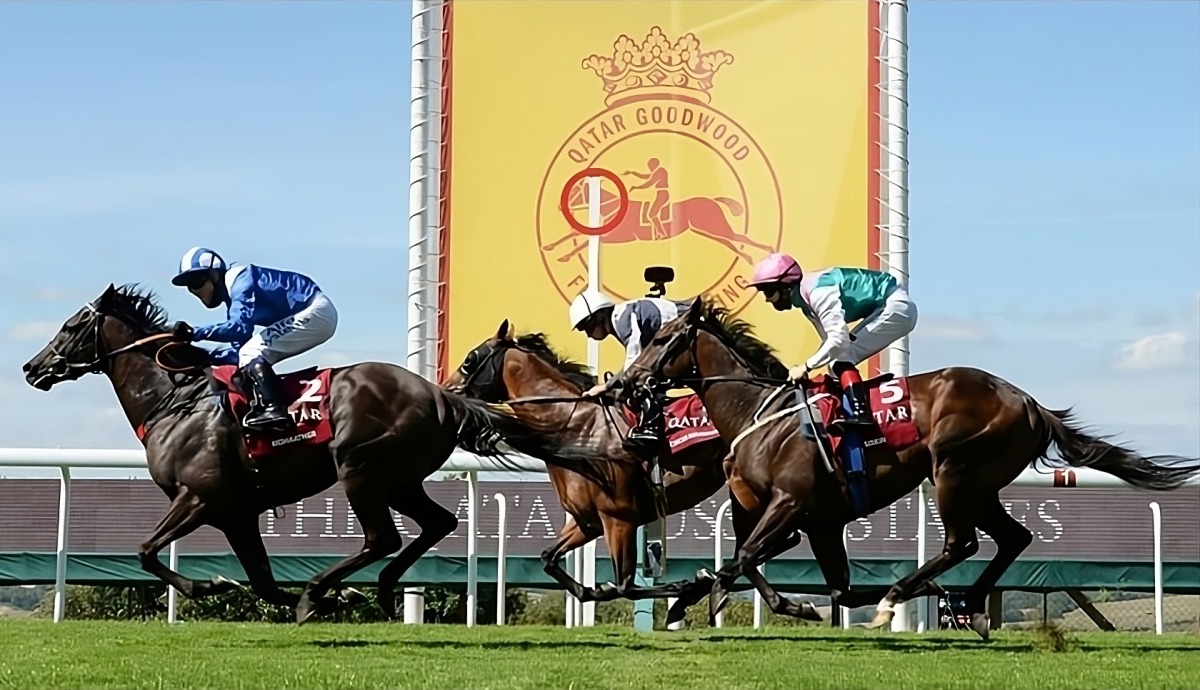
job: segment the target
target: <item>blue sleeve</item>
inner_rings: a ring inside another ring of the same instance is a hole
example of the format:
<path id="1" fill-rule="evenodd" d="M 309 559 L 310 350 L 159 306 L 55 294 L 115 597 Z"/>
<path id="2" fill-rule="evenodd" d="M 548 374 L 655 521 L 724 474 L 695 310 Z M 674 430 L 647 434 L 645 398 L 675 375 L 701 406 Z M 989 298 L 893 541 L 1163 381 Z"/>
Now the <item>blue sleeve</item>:
<path id="1" fill-rule="evenodd" d="M 236 365 L 239 361 L 238 348 L 226 346 L 212 351 L 211 353 L 210 360 L 213 364 L 220 365 L 231 364 Z"/>
<path id="2" fill-rule="evenodd" d="M 230 304 L 227 320 L 221 323 L 198 327 L 194 330 L 193 341 L 205 340 L 234 343 L 245 342 L 253 335 L 255 301 L 254 288 L 256 282 L 253 275 L 254 267 L 249 267 L 237 276 L 230 287 Z"/>

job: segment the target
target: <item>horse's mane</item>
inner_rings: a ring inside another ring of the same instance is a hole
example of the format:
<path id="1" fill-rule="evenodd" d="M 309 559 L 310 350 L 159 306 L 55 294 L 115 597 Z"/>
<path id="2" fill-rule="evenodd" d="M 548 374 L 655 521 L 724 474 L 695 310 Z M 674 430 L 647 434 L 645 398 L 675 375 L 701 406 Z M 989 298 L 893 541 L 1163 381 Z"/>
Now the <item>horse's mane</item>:
<path id="1" fill-rule="evenodd" d="M 788 377 L 788 368 L 775 355 L 773 348 L 752 335 L 752 328 L 749 323 L 733 317 L 727 310 L 713 301 L 701 297 L 704 321 L 708 326 L 707 330 L 738 354 L 755 375 L 782 381 Z"/>
<path id="2" fill-rule="evenodd" d="M 142 289 L 137 283 L 128 283 L 116 289 L 109 297 L 114 308 L 129 320 L 131 326 L 139 327 L 148 333 L 164 332 L 169 330 L 167 311 L 157 303 L 155 294 L 150 289 Z"/>
<path id="3" fill-rule="evenodd" d="M 597 383 L 597 378 L 592 374 L 587 366 L 567 359 L 557 353 L 549 346 L 546 336 L 542 333 L 533 333 L 520 336 L 515 341 L 520 348 L 529 351 L 548 363 L 559 373 L 574 385 L 585 390 L 590 388 Z"/>

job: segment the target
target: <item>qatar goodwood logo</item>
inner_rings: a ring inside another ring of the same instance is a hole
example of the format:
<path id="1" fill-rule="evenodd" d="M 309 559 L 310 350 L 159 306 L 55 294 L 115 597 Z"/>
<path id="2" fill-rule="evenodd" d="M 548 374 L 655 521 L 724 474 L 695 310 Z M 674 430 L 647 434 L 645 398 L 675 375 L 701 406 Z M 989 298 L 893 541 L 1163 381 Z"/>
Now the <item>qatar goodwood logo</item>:
<path id="1" fill-rule="evenodd" d="M 559 207 L 561 191 L 573 175 L 592 166 L 616 172 L 629 190 L 630 201 L 624 217 L 600 239 L 603 262 L 601 281 L 605 290 L 622 300 L 640 296 L 642 266 L 681 257 L 680 284 L 704 293 L 737 314 L 753 295 L 745 280 L 755 262 L 778 248 L 782 232 L 782 200 L 776 176 L 763 150 L 736 120 L 711 105 L 714 75 L 724 66 L 733 64 L 735 56 L 720 50 L 701 52 L 699 39 L 690 32 L 671 43 L 656 25 L 640 44 L 624 34 L 615 41 L 611 56 L 591 55 L 582 61 L 582 68 L 594 73 L 603 82 L 606 108 L 578 127 L 557 151 L 542 181 L 536 214 L 537 243 L 545 269 L 565 301 L 569 301 L 587 285 L 587 236 L 569 227 Z M 585 219 L 588 207 L 588 185 L 581 179 L 567 193 L 569 212 Z M 601 223 L 612 221 L 621 204 L 616 190 L 601 187 Z"/>

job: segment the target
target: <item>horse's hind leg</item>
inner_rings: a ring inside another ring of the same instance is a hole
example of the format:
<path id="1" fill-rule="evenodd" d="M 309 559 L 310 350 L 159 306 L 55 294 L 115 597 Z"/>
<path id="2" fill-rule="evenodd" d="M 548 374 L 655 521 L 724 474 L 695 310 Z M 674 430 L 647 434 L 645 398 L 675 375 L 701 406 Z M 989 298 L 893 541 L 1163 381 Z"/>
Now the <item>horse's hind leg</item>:
<path id="1" fill-rule="evenodd" d="M 1005 510 L 997 495 L 987 502 L 980 502 L 981 512 L 976 517 L 977 527 L 992 537 L 998 549 L 992 559 L 966 593 L 966 603 L 971 616 L 971 628 L 985 640 L 989 637 L 989 622 L 985 612 L 986 597 L 1003 574 L 1032 542 L 1033 534 Z"/>
<path id="2" fill-rule="evenodd" d="M 851 587 L 848 557 L 842 537 L 844 527 L 825 526 L 808 531 L 811 548 L 815 558 L 831 591 L 831 605 L 852 608 L 877 603 L 881 594 L 886 593 L 886 588 L 861 589 L 855 590 Z"/>
<path id="3" fill-rule="evenodd" d="M 939 468 L 935 486 L 937 506 L 944 526 L 945 538 L 942 552 L 912 573 L 897 582 L 877 606 L 877 615 L 868 627 L 877 628 L 890 623 L 894 615 L 894 606 L 912 598 L 919 592 L 929 588 L 933 579 L 974 555 L 979 547 L 974 524 L 974 511 L 981 498 L 977 493 L 964 492 L 959 486 L 958 475 L 962 470 L 948 465 Z"/>
<path id="4" fill-rule="evenodd" d="M 189 598 L 205 597 L 234 589 L 239 585 L 225 578 L 215 578 L 211 581 L 201 581 L 188 578 L 171 569 L 158 559 L 159 552 L 173 542 L 186 536 L 204 524 L 205 503 L 184 484 L 180 489 L 165 515 L 161 519 L 150 538 L 141 545 L 138 555 L 142 568 L 164 581 Z"/>
<path id="5" fill-rule="evenodd" d="M 397 551 L 402 546 L 402 540 L 396 529 L 388 507 L 388 498 L 385 493 L 387 486 L 381 486 L 378 478 L 361 474 L 343 478 L 345 491 L 351 507 L 359 521 L 364 533 L 363 547 L 359 552 L 334 564 L 311 579 L 302 594 L 296 610 L 296 621 L 301 624 L 310 618 L 319 608 L 319 601 L 328 590 L 347 576 Z"/>
<path id="6" fill-rule="evenodd" d="M 391 507 L 402 515 L 412 518 L 421 529 L 420 535 L 401 550 L 399 554 L 380 571 L 378 581 L 378 603 L 388 617 L 394 619 L 396 615 L 395 590 L 401 577 L 421 556 L 447 536 L 454 532 L 460 522 L 455 515 L 429 497 L 421 483 L 398 492 L 396 498 L 391 501 Z"/>

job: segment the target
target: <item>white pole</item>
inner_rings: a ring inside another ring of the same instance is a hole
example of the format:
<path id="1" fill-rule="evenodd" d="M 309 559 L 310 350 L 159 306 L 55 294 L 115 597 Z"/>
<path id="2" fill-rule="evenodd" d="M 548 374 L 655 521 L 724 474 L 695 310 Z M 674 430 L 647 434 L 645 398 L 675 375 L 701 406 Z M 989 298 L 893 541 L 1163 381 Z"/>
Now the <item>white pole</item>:
<path id="1" fill-rule="evenodd" d="M 850 623 L 849 618 L 850 608 L 843 606 L 839 606 L 841 623 L 841 628 L 846 630 L 850 629 Z M 843 538 L 843 545 L 847 555 L 847 563 L 849 566 L 848 541 L 848 525 L 843 528 L 842 540 Z M 832 607 L 832 600 L 831 602 L 831 609 Z"/>
<path id="2" fill-rule="evenodd" d="M 584 545 L 582 552 L 576 557 L 580 559 L 582 578 L 577 579 L 585 586 L 594 587 L 596 583 L 596 539 Z M 588 189 L 588 227 L 597 227 L 601 225 L 601 178 L 593 177 L 587 179 Z M 600 242 L 598 237 L 589 236 L 588 245 L 588 288 L 600 289 Z M 581 626 L 595 626 L 595 602 L 588 602 L 581 605 L 578 620 Z M 599 342 L 588 338 L 588 365 L 595 374 L 599 375 Z"/>
<path id="3" fill-rule="evenodd" d="M 731 499 L 727 499 L 719 508 L 716 515 L 714 527 L 714 572 L 719 571 L 723 566 L 723 541 L 722 537 L 723 533 L 722 525 L 725 517 L 731 509 Z M 719 628 L 723 626 L 723 612 L 719 612 L 715 618 L 715 627 Z"/>
<path id="4" fill-rule="evenodd" d="M 883 119 L 881 149 L 881 193 L 882 229 L 886 238 L 885 256 L 887 269 L 906 290 L 909 284 L 908 248 L 907 55 L 907 0 L 880 0 L 881 24 L 881 115 Z M 887 370 L 899 377 L 909 375 L 909 341 L 906 336 L 887 349 Z M 917 568 L 925 562 L 925 505 L 927 501 L 925 486 L 923 482 L 918 489 L 918 545 Z M 907 607 L 903 604 L 897 607 L 891 626 L 894 631 L 909 630 Z M 918 631 L 924 630 L 930 620 L 928 603 L 918 608 Z"/>
<path id="5" fill-rule="evenodd" d="M 755 630 L 762 628 L 763 602 L 761 594 L 756 587 L 754 591 L 753 608 L 753 627 Z M 758 571 L 765 574 L 765 562 L 757 567 Z"/>
<path id="6" fill-rule="evenodd" d="M 60 489 L 58 513 L 56 567 L 53 619 L 55 623 L 59 622 L 64 618 L 66 610 L 66 577 L 68 554 L 69 520 L 70 489 L 71 479 L 69 467 L 63 465 L 60 469 Z"/>
<path id="7" fill-rule="evenodd" d="M 172 586 L 168 586 L 168 604 L 167 623 L 172 624 L 177 622 L 177 603 L 178 591 Z M 174 571 L 178 572 L 178 551 L 177 547 L 178 541 L 172 541 L 169 546 L 169 568 Z"/>
<path id="8" fill-rule="evenodd" d="M 1149 505 L 1152 515 L 1153 539 L 1153 563 L 1155 632 L 1159 635 L 1163 634 L 1163 574 L 1161 508 L 1158 502 L 1151 502 Z"/>
<path id="9" fill-rule="evenodd" d="M 506 498 L 503 493 L 496 493 L 493 497 L 497 504 L 498 510 L 498 522 L 496 564 L 497 579 L 496 602 L 496 625 L 505 625 L 506 615 L 506 559 L 507 521 Z"/>
<path id="10" fill-rule="evenodd" d="M 441 0 L 414 0 L 412 4 L 411 28 L 409 222 L 407 341 L 406 367 L 430 380 L 436 379 L 436 349 L 438 329 L 438 205 L 439 201 L 441 82 L 442 51 Z M 405 624 L 421 624 L 424 617 L 423 588 L 404 588 L 403 605 Z"/>
<path id="11" fill-rule="evenodd" d="M 477 489 L 477 472 L 469 472 L 468 477 L 468 523 L 467 546 L 467 594 L 466 623 L 467 627 L 474 627 L 476 623 L 476 609 L 478 585 L 477 520 Z"/>

